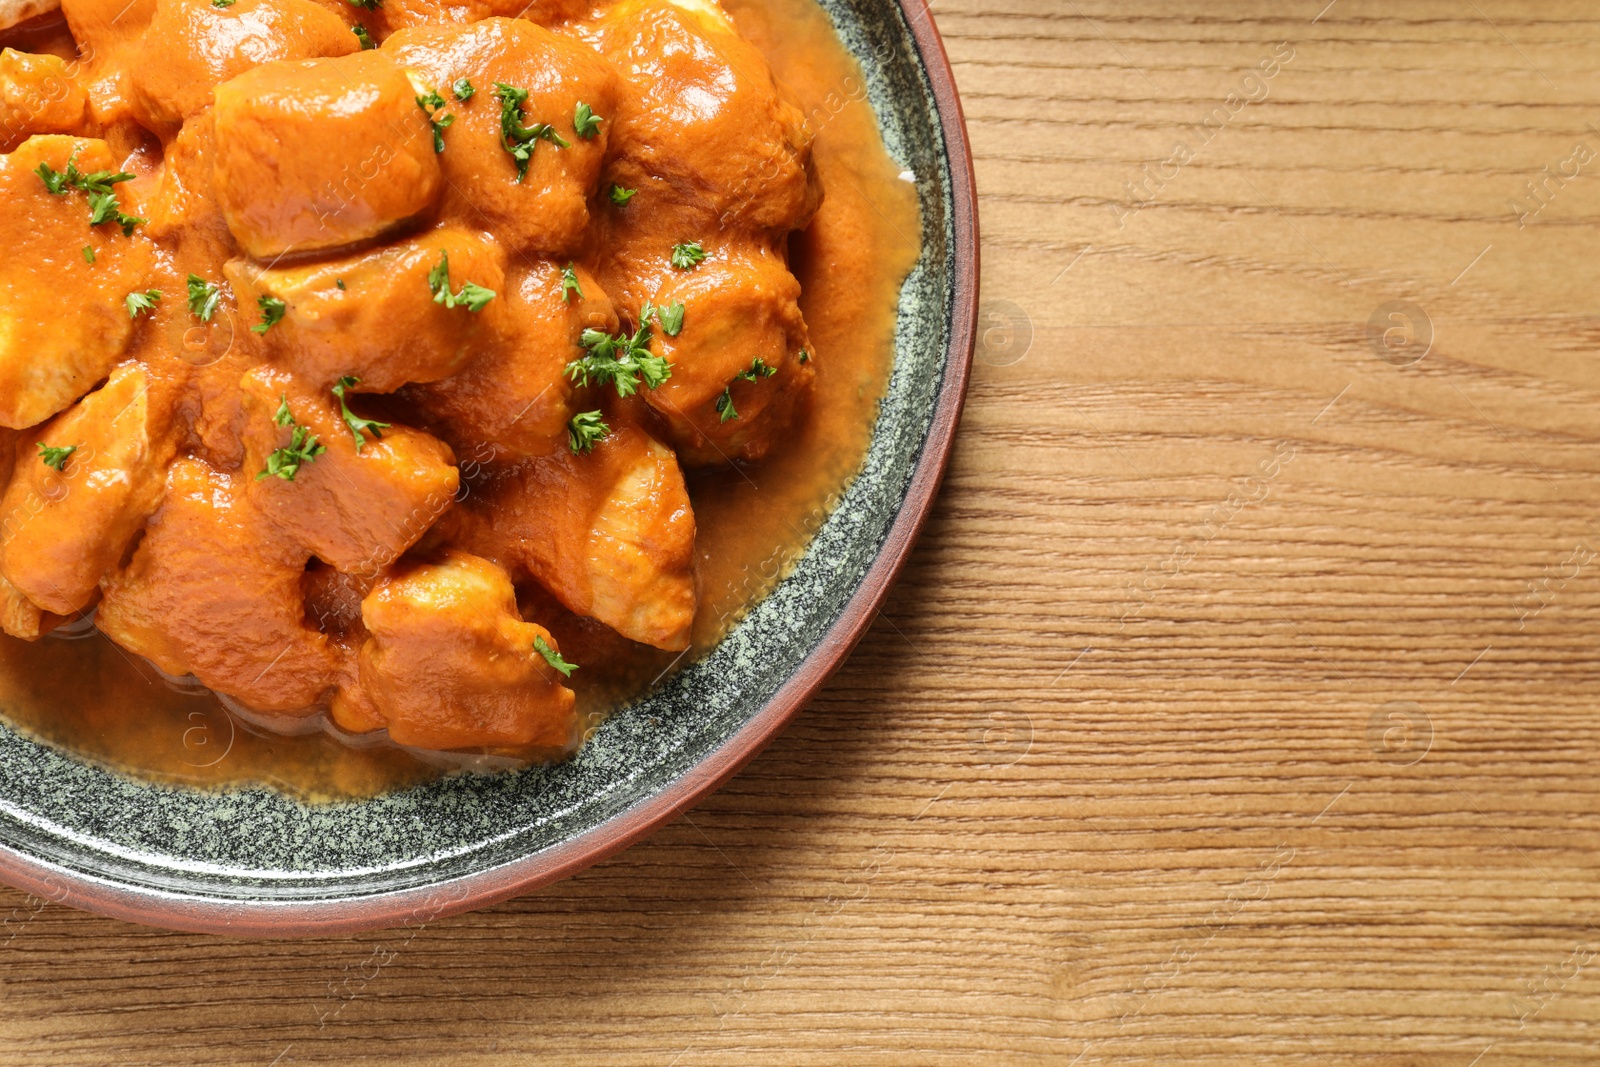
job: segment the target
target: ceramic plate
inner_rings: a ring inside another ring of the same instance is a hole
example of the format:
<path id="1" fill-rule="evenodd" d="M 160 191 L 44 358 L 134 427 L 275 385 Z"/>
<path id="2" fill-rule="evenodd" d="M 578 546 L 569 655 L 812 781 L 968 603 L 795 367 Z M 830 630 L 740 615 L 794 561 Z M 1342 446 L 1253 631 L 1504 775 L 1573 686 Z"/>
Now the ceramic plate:
<path id="1" fill-rule="evenodd" d="M 923 219 L 922 256 L 901 291 L 894 371 L 863 469 L 794 571 L 707 658 L 675 676 L 661 691 L 611 717 L 573 761 L 496 777 L 456 776 L 376 799 L 314 807 L 265 788 L 204 792 L 130 780 L 0 728 L 0 879 L 38 895 L 116 917 L 180 929 L 262 935 L 346 932 L 427 921 L 496 902 L 575 872 L 644 836 L 703 797 L 755 755 L 807 701 L 867 627 L 927 515 L 945 465 L 965 389 L 974 339 L 978 251 L 971 160 L 949 65 L 924 0 L 821 0 L 844 42 L 861 62 L 889 152 L 917 179 Z"/>

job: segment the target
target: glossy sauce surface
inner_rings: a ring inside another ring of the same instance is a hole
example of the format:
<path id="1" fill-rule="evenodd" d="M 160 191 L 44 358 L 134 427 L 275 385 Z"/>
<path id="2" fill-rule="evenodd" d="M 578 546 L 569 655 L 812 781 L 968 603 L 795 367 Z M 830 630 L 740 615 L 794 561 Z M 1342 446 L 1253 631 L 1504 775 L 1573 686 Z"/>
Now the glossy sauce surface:
<path id="1" fill-rule="evenodd" d="M 638 696 L 707 650 L 789 570 L 859 467 L 890 370 L 898 288 L 918 253 L 919 220 L 914 191 L 884 150 L 856 63 L 840 46 L 824 13 L 808 0 L 735 0 L 724 5 L 806 114 L 816 134 L 813 157 L 825 196 L 813 223 L 791 240 L 792 269 L 803 287 L 801 302 L 817 357 L 814 403 L 793 441 L 760 464 L 691 473 L 688 484 L 697 522 L 696 551 L 700 600 L 690 650 L 680 655 L 629 642 L 544 600 L 522 604 L 524 614 L 545 621 L 571 659 L 608 666 L 578 671 L 570 681 L 586 723 L 596 724 L 617 704 Z M 11 723 L 50 743 L 137 775 L 208 785 L 267 782 L 303 797 L 324 799 L 371 794 L 426 779 L 466 764 L 492 769 L 494 758 L 463 759 L 315 731 L 296 737 L 267 732 L 234 715 L 194 680 L 172 680 L 87 627 L 81 637 L 56 635 L 31 644 L 0 635 L 0 706 Z M 18 46 L 44 50 L 39 41 L 48 28 Z"/>

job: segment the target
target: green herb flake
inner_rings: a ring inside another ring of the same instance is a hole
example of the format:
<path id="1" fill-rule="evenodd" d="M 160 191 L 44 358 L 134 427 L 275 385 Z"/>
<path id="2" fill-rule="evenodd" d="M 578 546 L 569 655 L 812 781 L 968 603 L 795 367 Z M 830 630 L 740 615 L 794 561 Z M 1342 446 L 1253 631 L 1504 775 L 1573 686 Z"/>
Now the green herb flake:
<path id="1" fill-rule="evenodd" d="M 351 30 L 360 43 L 361 50 L 375 50 L 377 46 L 367 29 L 361 26 L 354 26 Z M 288 480 L 292 480 L 291 476 Z"/>
<path id="2" fill-rule="evenodd" d="M 453 84 L 452 91 L 456 99 L 463 102 L 470 100 L 475 94 L 476 90 L 468 78 L 462 77 Z"/>
<path id="3" fill-rule="evenodd" d="M 38 442 L 39 457 L 45 465 L 59 472 L 63 471 L 68 458 L 77 451 L 79 446 L 50 447 Z"/>
<path id="4" fill-rule="evenodd" d="M 571 296 L 575 294 L 579 300 L 584 299 L 585 295 L 576 274 L 574 263 L 569 262 L 563 270 L 561 282 L 563 303 L 570 303 Z"/>
<path id="5" fill-rule="evenodd" d="M 565 677 L 570 677 L 573 671 L 578 669 L 577 665 L 567 661 L 540 636 L 536 636 L 534 640 L 534 648 L 552 668 L 559 672 Z"/>
<path id="6" fill-rule="evenodd" d="M 221 301 L 220 287 L 194 274 L 188 274 L 187 279 L 187 301 L 190 312 L 203 321 L 211 321 Z"/>
<path id="7" fill-rule="evenodd" d="M 715 408 L 720 417 L 719 422 L 724 423 L 739 417 L 734 405 L 730 387 L 724 389 L 715 402 Z"/>
<path id="8" fill-rule="evenodd" d="M 494 290 L 469 282 L 464 283 L 460 291 L 452 293 L 450 286 L 448 252 L 442 250 L 440 262 L 430 270 L 427 280 L 435 302 L 452 309 L 458 306 L 465 306 L 474 313 L 481 312 L 497 295 Z"/>
<path id="9" fill-rule="evenodd" d="M 137 291 L 129 293 L 126 297 L 124 303 L 130 319 L 135 319 L 141 314 L 153 314 L 162 297 L 162 292 L 158 289 L 151 289 L 141 292 Z"/>
<path id="10" fill-rule="evenodd" d="M 756 357 L 753 361 L 750 369 L 739 373 L 735 376 L 735 380 L 743 380 L 749 382 L 756 382 L 761 379 L 773 377 L 776 373 L 776 369 L 766 364 L 762 358 Z"/>
<path id="11" fill-rule="evenodd" d="M 285 394 L 280 395 L 280 406 L 274 417 L 275 424 L 285 427 L 293 426 L 289 446 L 277 449 L 268 456 L 265 469 L 257 474 L 256 480 L 260 481 L 270 477 L 277 477 L 285 481 L 293 482 L 302 466 L 311 462 L 327 451 L 326 447 L 319 443 L 317 435 L 310 433 L 307 428 L 295 423 Z"/>
<path id="12" fill-rule="evenodd" d="M 671 366 L 665 358 L 653 355 L 649 350 L 650 322 L 654 309 L 647 303 L 641 313 L 639 329 L 632 335 L 622 333 L 614 337 L 600 330 L 589 328 L 582 333 L 580 343 L 587 350 L 584 356 L 567 364 L 565 372 L 569 379 L 580 386 L 597 385 L 613 385 L 619 397 L 625 398 L 634 394 L 642 383 L 647 388 L 654 390 L 671 377 Z"/>
<path id="13" fill-rule="evenodd" d="M 625 206 L 637 193 L 637 189 L 627 189 L 613 182 L 609 191 L 609 198 L 614 205 Z"/>
<path id="14" fill-rule="evenodd" d="M 263 317 L 260 323 L 251 327 L 251 331 L 258 334 L 264 334 L 283 319 L 287 309 L 286 303 L 281 299 L 268 296 L 260 296 L 257 303 Z"/>
<path id="15" fill-rule="evenodd" d="M 435 90 L 415 97 L 416 102 L 426 115 L 430 125 L 436 154 L 442 153 L 445 147 L 443 135 L 443 131 L 455 122 L 455 114 L 445 113 L 442 117 L 438 114 L 447 106 L 447 102 L 439 92 Z"/>
<path id="16" fill-rule="evenodd" d="M 82 249 L 82 254 L 85 262 L 91 265 L 95 263 L 96 255 L 92 246 L 86 245 Z"/>
<path id="17" fill-rule="evenodd" d="M 699 242 L 679 243 L 673 247 L 671 254 L 671 265 L 675 268 L 681 270 L 689 270 L 701 263 L 707 256 Z"/>
<path id="18" fill-rule="evenodd" d="M 584 139 L 592 139 L 598 134 L 600 125 L 604 120 L 593 113 L 590 107 L 585 103 L 580 101 L 576 104 L 574 119 L 574 128 L 577 135 Z"/>
<path id="19" fill-rule="evenodd" d="M 571 145 L 555 131 L 554 127 L 546 123 L 536 123 L 529 127 L 522 124 L 522 107 L 528 97 L 528 90 L 497 81 L 494 92 L 501 105 L 501 146 L 515 161 L 518 183 L 524 181 L 537 141 L 544 139 L 564 149 Z"/>
<path id="20" fill-rule="evenodd" d="M 331 391 L 340 402 L 342 419 L 351 432 L 355 440 L 357 453 L 361 451 L 365 443 L 364 432 L 370 432 L 374 439 L 382 439 L 382 430 L 390 428 L 392 424 L 362 418 L 352 413 L 347 403 L 347 391 L 358 384 L 360 379 L 351 375 L 340 378 Z"/>
<path id="21" fill-rule="evenodd" d="M 674 337 L 679 335 L 683 327 L 685 311 L 685 305 L 681 302 L 676 302 L 667 307 L 656 309 L 656 320 L 661 326 L 665 334 Z"/>
<path id="22" fill-rule="evenodd" d="M 602 412 L 596 410 L 576 414 L 569 422 L 569 449 L 575 455 L 588 453 L 597 442 L 609 434 L 610 428 L 602 419 Z"/>

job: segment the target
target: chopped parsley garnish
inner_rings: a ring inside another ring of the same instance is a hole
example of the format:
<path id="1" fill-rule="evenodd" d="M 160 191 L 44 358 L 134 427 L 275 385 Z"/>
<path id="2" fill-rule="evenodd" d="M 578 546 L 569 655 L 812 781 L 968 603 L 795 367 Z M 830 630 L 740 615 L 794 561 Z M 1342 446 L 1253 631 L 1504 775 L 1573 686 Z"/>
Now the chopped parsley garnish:
<path id="1" fill-rule="evenodd" d="M 352 27 L 352 32 L 356 36 L 360 43 L 361 50 L 374 50 L 377 46 L 366 28 L 359 25 Z"/>
<path id="2" fill-rule="evenodd" d="M 467 77 L 462 77 L 453 84 L 452 91 L 457 100 L 465 102 L 471 99 L 475 94 L 476 90 Z"/>
<path id="3" fill-rule="evenodd" d="M 434 90 L 425 94 L 416 96 L 415 100 L 427 117 L 432 131 L 435 153 L 442 153 L 444 149 L 443 131 L 454 123 L 456 115 L 447 113 L 440 117 L 439 112 L 446 107 L 447 103 L 441 94 Z"/>
<path id="4" fill-rule="evenodd" d="M 798 362 L 803 365 L 810 361 L 811 357 L 807 350 L 802 349 L 799 353 L 798 358 Z"/>
<path id="5" fill-rule="evenodd" d="M 136 318 L 143 313 L 153 313 L 162 298 L 162 292 L 158 289 L 150 289 L 142 292 L 135 291 L 128 294 L 124 302 L 130 319 Z"/>
<path id="6" fill-rule="evenodd" d="M 362 418 L 353 414 L 348 406 L 346 392 L 360 382 L 359 378 L 351 376 L 340 377 L 331 390 L 334 396 L 340 401 L 342 418 L 355 440 L 357 453 L 361 451 L 365 443 L 364 432 L 370 432 L 376 440 L 381 438 L 383 429 L 390 428 L 391 424 Z"/>
<path id="7" fill-rule="evenodd" d="M 612 203 L 618 206 L 625 206 L 637 193 L 637 189 L 628 189 L 614 183 L 610 186 L 609 197 Z"/>
<path id="8" fill-rule="evenodd" d="M 282 320 L 287 310 L 287 305 L 282 299 L 266 296 L 260 296 L 257 302 L 263 317 L 260 323 L 251 327 L 251 331 L 258 334 L 264 334 L 273 326 Z"/>
<path id="9" fill-rule="evenodd" d="M 665 358 L 653 355 L 649 352 L 650 319 L 654 311 L 647 303 L 641 314 L 639 328 L 632 336 L 623 333 L 613 337 L 603 331 L 591 328 L 582 333 L 580 341 L 587 351 L 584 356 L 567 364 L 565 371 L 569 379 L 582 386 L 612 384 L 620 397 L 625 398 L 634 394 L 642 383 L 649 389 L 656 389 L 671 376 L 671 367 Z"/>
<path id="10" fill-rule="evenodd" d="M 352 6 L 361 9 L 371 11 L 376 11 L 382 7 L 382 0 L 347 0 Z"/>
<path id="11" fill-rule="evenodd" d="M 317 436 L 295 422 L 287 402 L 287 396 L 283 394 L 274 420 L 278 426 L 293 426 L 290 445 L 276 450 L 268 456 L 265 469 L 256 475 L 257 482 L 268 477 L 275 477 L 292 482 L 303 465 L 311 462 L 326 452 L 326 448 L 318 442 Z"/>
<path id="12" fill-rule="evenodd" d="M 588 453 L 597 442 L 609 434 L 610 428 L 602 419 L 602 412 L 597 410 L 575 414 L 569 422 L 569 449 L 575 455 Z"/>
<path id="13" fill-rule="evenodd" d="M 503 149 L 512 156 L 517 168 L 517 182 L 523 182 L 537 141 L 543 139 L 563 148 L 570 147 L 570 143 L 560 136 L 550 124 L 540 123 L 525 127 L 522 122 L 522 106 L 527 100 L 529 91 L 497 81 L 494 94 L 501 104 L 501 141 Z"/>
<path id="14" fill-rule="evenodd" d="M 45 465 L 59 472 L 63 471 L 65 465 L 69 457 L 78 450 L 78 446 L 50 447 L 38 442 L 39 457 Z"/>
<path id="15" fill-rule="evenodd" d="M 341 278 L 336 279 L 336 287 L 342 291 L 346 290 L 346 286 L 344 280 Z"/>
<path id="16" fill-rule="evenodd" d="M 41 163 L 35 171 L 52 195 L 63 195 L 70 187 L 88 194 L 91 213 L 90 221 L 91 227 L 112 220 L 122 227 L 125 236 L 130 236 L 135 226 L 148 220 L 122 213 L 113 186 L 135 179 L 135 175 L 127 172 L 96 171 L 85 174 L 75 166 L 75 154 L 69 158 L 65 171 L 56 171 L 46 163 Z"/>
<path id="17" fill-rule="evenodd" d="M 753 361 L 750 369 L 739 373 L 735 375 L 735 380 L 742 380 L 750 382 L 756 382 L 763 378 L 769 378 L 777 374 L 776 369 L 766 364 L 762 358 L 756 357 Z"/>
<path id="18" fill-rule="evenodd" d="M 194 274 L 188 274 L 187 279 L 187 296 L 188 306 L 192 314 L 204 321 L 210 321 L 220 303 L 221 295 L 219 287 Z"/>
<path id="19" fill-rule="evenodd" d="M 581 301 L 585 295 L 575 272 L 575 265 L 571 262 L 563 269 L 561 282 L 563 303 L 570 303 L 570 298 L 574 293 Z"/>
<path id="20" fill-rule="evenodd" d="M 93 246 L 85 245 L 82 250 L 83 257 L 88 264 L 94 264 L 96 257 Z"/>
<path id="21" fill-rule="evenodd" d="M 452 309 L 458 306 L 465 306 L 474 313 L 480 312 L 496 295 L 496 291 L 467 281 L 459 292 L 452 293 L 450 287 L 448 253 L 442 251 L 440 261 L 429 273 L 427 280 L 430 288 L 434 294 L 434 301 Z"/>
<path id="22" fill-rule="evenodd" d="M 719 396 L 715 402 L 715 408 L 719 415 L 722 423 L 739 418 L 731 393 L 731 385 L 736 381 L 757 382 L 762 379 L 771 377 L 777 373 L 776 369 L 766 364 L 762 357 L 755 357 L 749 370 L 739 372 Z"/>
<path id="23" fill-rule="evenodd" d="M 211 6 L 220 9 L 231 7 L 238 0 L 211 0 Z"/>
<path id="24" fill-rule="evenodd" d="M 604 121 L 601 117 L 594 115 L 590 107 L 585 103 L 580 101 L 576 104 L 574 119 L 574 128 L 577 135 L 585 139 L 592 139 L 599 131 L 600 124 Z"/>
<path id="25" fill-rule="evenodd" d="M 681 302 L 675 302 L 670 306 L 656 309 L 656 320 L 667 335 L 675 337 L 679 335 L 683 326 L 685 311 L 685 305 Z"/>
<path id="26" fill-rule="evenodd" d="M 540 636 L 536 636 L 534 640 L 534 648 L 552 668 L 559 672 L 565 677 L 570 677 L 573 671 L 577 669 L 577 665 L 567 661 Z"/>
<path id="27" fill-rule="evenodd" d="M 671 265 L 675 268 L 681 270 L 688 270 L 694 268 L 706 258 L 706 253 L 698 242 L 676 244 L 672 249 L 671 258 Z"/>

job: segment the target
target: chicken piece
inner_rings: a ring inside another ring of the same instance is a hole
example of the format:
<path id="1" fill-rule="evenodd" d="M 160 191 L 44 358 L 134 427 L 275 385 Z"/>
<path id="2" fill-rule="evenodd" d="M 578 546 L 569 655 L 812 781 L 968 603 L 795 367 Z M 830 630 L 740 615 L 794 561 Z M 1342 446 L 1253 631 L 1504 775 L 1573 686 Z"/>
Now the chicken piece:
<path id="1" fill-rule="evenodd" d="M 573 386 L 563 373 L 567 364 L 581 354 L 580 337 L 587 328 L 613 333 L 618 329 L 617 314 L 596 280 L 583 268 L 573 267 L 581 292 L 563 296 L 563 268 L 547 261 L 509 276 L 501 320 L 502 337 L 482 350 L 460 373 L 435 383 L 408 387 L 404 393 L 437 422 L 440 433 L 463 454 L 485 441 L 506 457 L 535 457 L 566 447 L 567 424 L 572 415 Z"/>
<path id="2" fill-rule="evenodd" d="M 344 376 L 360 377 L 362 391 L 388 393 L 409 382 L 436 381 L 456 373 L 493 334 L 505 278 L 505 255 L 496 243 L 475 232 L 441 228 L 348 257 L 266 269 L 244 260 L 229 261 L 224 271 L 242 307 L 255 307 L 262 296 L 283 300 L 287 306 L 285 317 L 261 337 L 267 354 L 313 387 L 328 387 Z M 460 296 L 469 282 L 496 293 L 478 312 L 462 302 L 451 308 L 436 298 L 443 289 L 430 283 L 430 276 L 448 255 L 450 296 Z"/>
<path id="3" fill-rule="evenodd" d="M 413 545 L 452 503 L 460 480 L 451 449 L 426 433 L 399 426 L 363 431 L 360 444 L 343 420 L 339 402 L 330 392 L 312 392 L 288 375 L 264 366 L 247 374 L 241 383 L 245 413 L 245 474 L 251 477 L 251 500 L 286 539 L 339 570 L 359 576 L 375 576 Z M 309 432 L 326 451 L 300 466 L 291 481 L 280 476 L 255 477 L 268 469 L 268 454 L 291 445 L 296 431 L 288 422 Z"/>
<path id="4" fill-rule="evenodd" d="M 566 258 L 579 250 L 588 222 L 588 198 L 595 188 L 607 147 L 611 121 L 619 106 L 617 77 L 608 64 L 582 43 L 520 19 L 491 18 L 464 28 L 421 28 L 396 32 L 382 48 L 415 78 L 446 96 L 455 121 L 444 134 L 446 149 L 440 159 L 447 185 L 444 211 L 468 224 L 487 228 L 513 252 Z M 517 122 L 527 129 L 546 123 L 566 147 L 546 138 L 531 139 L 525 176 L 519 180 L 517 160 L 506 150 L 503 117 L 514 104 L 497 97 L 497 82 L 528 92 L 525 103 L 516 106 Z M 574 126 L 580 102 L 602 119 L 590 136 L 579 135 Z M 465 76 L 477 90 L 467 102 L 457 101 L 450 88 Z"/>
<path id="5" fill-rule="evenodd" d="M 91 131 L 87 95 L 74 79 L 65 59 L 49 54 L 30 54 L 6 47 L 0 54 L 0 151 L 12 152 L 29 136 L 36 134 L 83 134 Z"/>
<path id="6" fill-rule="evenodd" d="M 575 696 L 538 648 L 539 643 L 558 656 L 555 639 L 542 627 L 521 620 L 510 576 L 490 561 L 451 549 L 434 562 L 411 565 L 384 581 L 362 602 L 362 617 L 369 636 L 360 653 L 360 678 L 366 696 L 387 723 L 391 739 L 401 744 L 436 749 L 507 746 L 569 750 L 576 740 Z"/>
<path id="7" fill-rule="evenodd" d="M 35 170 L 43 164 L 63 173 L 71 161 L 81 174 L 117 169 L 105 142 L 54 135 L 32 137 L 16 151 L 0 158 L 0 200 L 8 206 L 0 216 L 0 242 L 8 251 L 0 265 L 0 426 L 28 428 L 63 410 L 103 379 L 126 345 L 132 328 L 122 300 L 143 277 L 150 257 L 149 243 L 139 234 L 126 238 L 112 220 L 92 227 L 89 196 L 68 186 L 53 195 Z M 127 214 L 138 212 L 124 182 L 112 187 Z M 94 263 L 86 262 L 83 247 L 93 250 Z"/>
<path id="8" fill-rule="evenodd" d="M 369 50 L 337 59 L 275 62 L 257 67 L 215 88 L 217 196 L 233 235 L 248 254 L 264 261 L 289 252 L 325 250 L 377 237 L 428 209 L 441 185 L 440 167 L 427 114 L 418 106 L 416 89 L 385 54 Z"/>
<path id="9" fill-rule="evenodd" d="M 657 328 L 651 338 L 652 351 L 670 362 L 672 376 L 658 388 L 642 392 L 648 404 L 666 419 L 670 440 L 688 466 L 714 466 L 738 460 L 759 461 L 790 431 L 811 395 L 815 374 L 799 304 L 800 285 L 776 256 L 764 250 L 712 249 L 707 259 L 691 271 L 665 271 L 653 301 L 659 308 L 684 304 L 682 331 L 675 337 Z"/>
<path id="10" fill-rule="evenodd" d="M 777 86 L 762 54 L 737 34 L 729 17 L 711 0 L 625 0 L 610 10 L 600 26 L 601 49 L 635 91 L 623 93 L 611 133 L 611 161 L 605 179 L 640 192 L 632 207 L 647 210 L 656 196 L 698 203 L 719 226 L 782 233 L 805 226 L 821 196 L 811 168 L 811 132 L 802 113 Z"/>
<path id="11" fill-rule="evenodd" d="M 145 33 L 155 14 L 157 0 L 61 0 L 61 10 L 73 38 L 79 44 L 80 52 L 94 69 L 120 67 L 122 58 L 119 53 L 125 46 L 138 42 Z"/>
<path id="12" fill-rule="evenodd" d="M 219 9 L 209 0 L 155 0 L 154 12 L 139 48 L 126 56 L 131 111 L 142 124 L 161 135 L 173 135 L 185 120 L 213 104 L 213 87 L 262 64 L 277 60 L 343 56 L 361 49 L 360 41 L 341 18 L 309 0 L 240 0 Z"/>
<path id="13" fill-rule="evenodd" d="M 675 651 L 688 648 L 696 601 L 694 574 L 694 517 L 681 471 L 673 452 L 635 427 L 620 427 L 582 456 L 566 451 L 511 467 L 464 503 L 445 530 L 458 544 L 539 581 L 568 609 L 606 624 L 632 640 Z"/>
<path id="14" fill-rule="evenodd" d="M 307 624 L 301 589 L 306 554 L 277 536 L 251 504 L 244 476 L 225 475 L 194 459 L 179 459 L 169 470 L 164 499 L 128 565 L 102 582 L 104 596 L 96 617 L 97 626 L 121 647 L 147 658 L 171 675 L 192 674 L 204 684 L 263 712 L 302 712 L 314 706 L 338 680 L 338 659 L 326 636 Z"/>
<path id="15" fill-rule="evenodd" d="M 465 25 L 496 16 L 525 19 L 543 26 L 548 26 L 585 14 L 592 5 L 583 0 L 456 0 L 385 0 L 381 9 L 384 23 L 392 30 L 401 30 L 409 28 Z"/>
<path id="16" fill-rule="evenodd" d="M 55 627 L 61 620 L 57 617 L 43 612 L 0 575 L 0 632 L 19 639 L 33 641 L 38 639 Z"/>
<path id="17" fill-rule="evenodd" d="M 120 563 L 130 543 L 159 503 L 164 487 L 164 471 L 174 449 L 162 417 L 152 411 L 148 376 L 139 366 L 118 368 L 105 387 L 83 399 L 78 405 L 38 430 L 37 441 L 55 448 L 75 448 L 58 471 L 36 455 L 24 455 L 0 506 L 7 513 L 28 511 L 30 500 L 42 502 L 31 515 L 0 534 L 0 572 L 33 603 L 50 612 L 68 616 L 91 605 L 101 578 Z"/>
<path id="18" fill-rule="evenodd" d="M 165 148 L 157 186 L 145 206 L 150 220 L 143 230 L 149 237 L 177 250 L 178 257 L 205 273 L 212 273 L 208 266 L 225 260 L 234 253 L 233 240 L 219 203 L 213 173 L 216 145 L 213 108 L 186 121 L 178 134 Z"/>
<path id="19" fill-rule="evenodd" d="M 17 638 L 30 641 L 36 640 L 51 627 L 47 621 L 48 617 L 0 574 L 0 631 Z M 7 486 L 12 476 L 12 469 L 19 437 L 15 431 L 0 428 L 0 486 Z M 42 506 L 42 501 L 30 501 L 21 508 L 8 508 L 0 511 L 0 536 L 6 536 L 33 513 L 30 507 Z"/>

